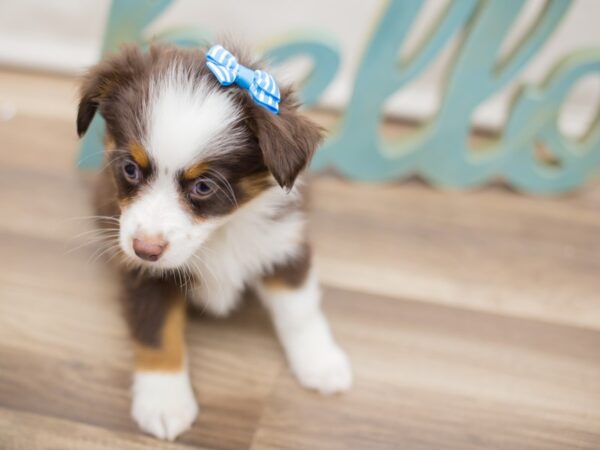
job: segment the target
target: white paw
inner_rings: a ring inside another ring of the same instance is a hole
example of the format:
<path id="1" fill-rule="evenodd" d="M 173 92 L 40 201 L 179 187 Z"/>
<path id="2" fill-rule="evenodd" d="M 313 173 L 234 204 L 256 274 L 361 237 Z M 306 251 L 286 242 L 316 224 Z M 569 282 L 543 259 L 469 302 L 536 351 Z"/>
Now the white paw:
<path id="1" fill-rule="evenodd" d="M 289 354 L 291 366 L 293 371 L 301 385 L 307 388 L 314 389 L 323 394 L 331 394 L 348 390 L 351 386 L 352 382 L 352 370 L 348 359 L 345 353 L 334 343 L 329 343 L 319 347 L 313 346 L 303 347 L 298 347 Z"/>
<path id="2" fill-rule="evenodd" d="M 160 439 L 174 440 L 180 434 L 191 426 L 198 414 L 198 407 L 192 390 L 187 372 L 183 371 L 175 373 L 163 373 L 139 372 L 135 374 L 133 386 L 133 399 L 131 413 L 133 418 L 142 430 Z"/>

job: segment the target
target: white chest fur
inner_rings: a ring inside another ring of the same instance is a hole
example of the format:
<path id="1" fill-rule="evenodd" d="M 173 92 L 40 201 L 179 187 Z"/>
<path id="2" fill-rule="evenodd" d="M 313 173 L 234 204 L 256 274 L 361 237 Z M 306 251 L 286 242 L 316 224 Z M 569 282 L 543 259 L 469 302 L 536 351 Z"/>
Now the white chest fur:
<path id="1" fill-rule="evenodd" d="M 239 209 L 220 229 L 216 230 L 206 243 L 199 249 L 194 258 L 200 281 L 191 291 L 191 298 L 194 303 L 216 315 L 223 316 L 233 309 L 237 303 L 241 292 L 246 285 L 252 285 L 254 280 L 278 263 L 282 263 L 296 255 L 304 239 L 305 217 L 301 210 L 288 207 L 292 203 L 298 201 L 300 193 L 294 188 L 289 194 L 277 186 L 270 189 Z"/>

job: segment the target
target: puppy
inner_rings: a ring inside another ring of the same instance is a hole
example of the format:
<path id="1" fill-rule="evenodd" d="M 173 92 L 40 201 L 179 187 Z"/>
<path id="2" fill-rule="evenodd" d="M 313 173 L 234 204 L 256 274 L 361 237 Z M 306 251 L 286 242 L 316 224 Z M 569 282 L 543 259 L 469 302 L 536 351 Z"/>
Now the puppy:
<path id="1" fill-rule="evenodd" d="M 97 192 L 97 211 L 118 235 L 123 300 L 134 346 L 135 366 L 131 414 L 141 429 L 159 438 L 171 440 L 190 427 L 199 412 L 187 369 L 184 331 L 187 301 L 217 316 L 224 316 L 234 309 L 245 287 L 253 288 L 269 312 L 292 371 L 301 385 L 328 394 L 348 389 L 353 378 L 347 357 L 335 342 L 320 306 L 320 291 L 306 235 L 300 177 L 321 139 L 321 129 L 299 113 L 292 89 L 282 86 L 278 114 L 259 106 L 246 89 L 235 85 L 222 86 L 206 64 L 204 50 L 181 49 L 165 45 L 154 45 L 147 52 L 130 46 L 92 68 L 83 81 L 77 119 L 77 133 L 82 137 L 97 111 L 106 120 L 106 169 L 102 173 Z M 259 67 L 239 49 L 229 49 L 239 62 L 252 70 Z"/>

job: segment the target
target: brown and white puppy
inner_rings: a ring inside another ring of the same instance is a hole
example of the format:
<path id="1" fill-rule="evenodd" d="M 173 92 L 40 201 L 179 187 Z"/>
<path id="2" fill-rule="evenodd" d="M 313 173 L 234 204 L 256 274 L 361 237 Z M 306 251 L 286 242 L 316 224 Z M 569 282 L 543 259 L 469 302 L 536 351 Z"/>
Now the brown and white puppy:
<path id="1" fill-rule="evenodd" d="M 123 298 L 135 347 L 132 416 L 143 430 L 164 439 L 172 439 L 191 426 L 198 412 L 187 369 L 183 333 L 187 300 L 221 317 L 234 309 L 245 286 L 253 288 L 267 307 L 292 370 L 301 384 L 327 394 L 344 390 L 350 387 L 352 378 L 349 362 L 334 340 L 320 306 L 320 292 L 305 236 L 305 218 L 298 176 L 307 165 L 322 136 L 318 127 L 300 114 L 291 88 L 281 88 L 280 112 L 277 116 L 255 104 L 241 87 L 221 87 L 205 65 L 204 51 L 179 49 L 171 46 L 154 46 L 146 52 L 130 47 L 93 67 L 83 82 L 77 120 L 78 135 L 83 135 L 97 111 L 106 121 L 107 168 L 98 189 L 98 212 L 118 223 L 119 250 L 122 254 Z M 256 69 L 256 64 L 237 50 L 231 51 L 243 65 Z"/>

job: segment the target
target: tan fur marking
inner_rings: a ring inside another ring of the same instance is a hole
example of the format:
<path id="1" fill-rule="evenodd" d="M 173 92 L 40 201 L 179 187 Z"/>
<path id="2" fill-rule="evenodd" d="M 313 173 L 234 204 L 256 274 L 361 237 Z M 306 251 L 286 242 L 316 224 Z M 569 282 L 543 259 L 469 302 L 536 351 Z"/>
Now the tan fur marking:
<path id="1" fill-rule="evenodd" d="M 297 289 L 297 287 L 292 286 L 283 279 L 276 276 L 267 276 L 263 278 L 263 286 L 267 289 L 273 291 L 292 291 Z"/>
<path id="2" fill-rule="evenodd" d="M 184 178 L 190 180 L 197 178 L 201 175 L 208 170 L 209 167 L 207 163 L 203 162 L 198 164 L 197 164 L 185 170 L 184 174 Z"/>
<path id="3" fill-rule="evenodd" d="M 116 144 L 114 139 L 110 134 L 106 133 L 105 133 L 103 141 L 105 149 L 108 151 L 111 151 L 116 149 Z"/>
<path id="4" fill-rule="evenodd" d="M 307 278 L 311 263 L 311 253 L 310 246 L 306 243 L 304 243 L 299 254 L 294 258 L 284 263 L 276 265 L 270 272 L 263 275 L 263 283 L 266 288 L 272 290 L 293 290 L 302 286 Z"/>
<path id="5" fill-rule="evenodd" d="M 269 174 L 258 174 L 243 178 L 240 182 L 240 186 L 243 191 L 249 199 L 253 198 L 257 196 L 265 190 L 271 187 L 271 182 Z"/>
<path id="6" fill-rule="evenodd" d="M 140 167 L 145 168 L 149 168 L 149 159 L 147 154 L 143 147 L 138 143 L 134 143 L 136 142 L 130 144 L 129 148 L 133 159 Z"/>
<path id="7" fill-rule="evenodd" d="M 135 369 L 141 371 L 162 371 L 173 372 L 182 370 L 184 362 L 185 345 L 184 340 L 185 316 L 185 305 L 183 297 L 174 302 L 167 314 L 161 333 L 161 342 L 159 347 L 150 347 L 137 343 L 135 345 Z"/>

